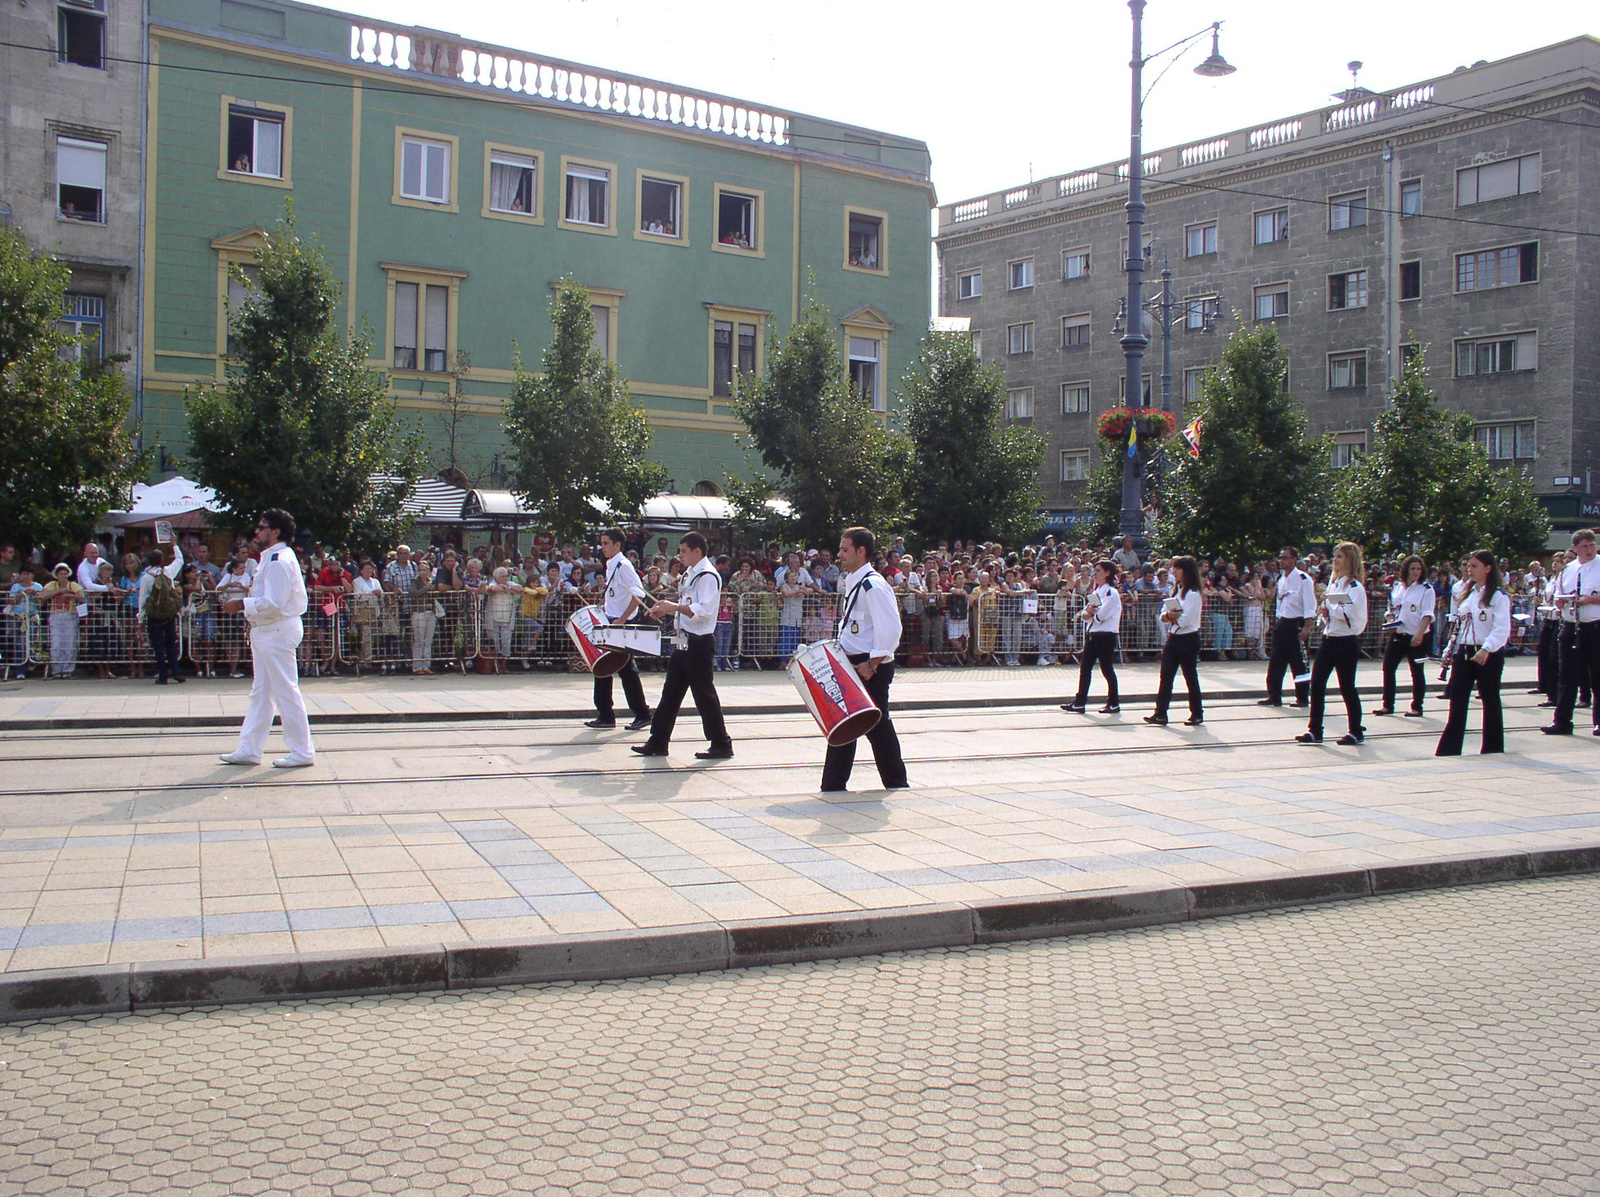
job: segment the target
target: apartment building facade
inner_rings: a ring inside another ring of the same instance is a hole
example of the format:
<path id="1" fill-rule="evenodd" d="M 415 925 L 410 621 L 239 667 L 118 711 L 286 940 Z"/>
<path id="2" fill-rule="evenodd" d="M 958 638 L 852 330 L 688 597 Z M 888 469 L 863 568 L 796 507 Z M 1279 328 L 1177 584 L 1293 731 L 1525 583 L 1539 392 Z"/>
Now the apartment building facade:
<path id="1" fill-rule="evenodd" d="M 402 415 L 421 421 L 436 469 L 453 439 L 461 472 L 491 487 L 507 453 L 500 426 L 516 357 L 535 370 L 550 335 L 548 303 L 567 276 L 590 290 L 599 346 L 614 360 L 655 427 L 655 451 L 681 492 L 713 493 L 743 461 L 729 404 L 736 374 L 761 368 L 768 343 L 794 320 L 810 278 L 837 322 L 840 349 L 862 394 L 883 410 L 928 324 L 932 278 L 925 231 L 933 198 L 924 143 L 415 27 L 400 27 L 282 0 L 149 0 L 149 182 L 145 206 L 144 429 L 181 453 L 187 438 L 181 397 L 186 388 L 227 379 L 227 308 L 248 286 L 232 275 L 291 200 L 301 236 L 317 238 L 342 285 L 345 325 L 373 330 L 373 366 L 387 371 Z"/>
<path id="2" fill-rule="evenodd" d="M 1163 267 L 1172 274 L 1171 408 L 1178 413 L 1238 321 L 1274 323 L 1288 351 L 1290 391 L 1305 405 L 1314 434 L 1333 433 L 1335 466 L 1345 465 L 1369 446 L 1373 422 L 1406 355 L 1424 348 L 1432 383 L 1443 405 L 1470 413 L 1492 460 L 1527 469 L 1544 495 L 1592 495 L 1600 482 L 1600 286 L 1600 231 L 1592 198 L 1600 184 L 1600 40 L 1584 37 L 1381 94 L 1354 88 L 1335 106 L 1146 155 L 1146 297 L 1159 293 Z M 1081 510 L 1096 454 L 1095 415 L 1123 401 L 1124 359 L 1114 321 L 1126 288 L 1126 163 L 1109 163 L 940 207 L 938 237 L 940 313 L 969 319 L 984 359 L 1005 371 L 1009 411 L 1047 435 L 1050 447 L 1042 480 L 1049 505 L 1062 513 Z M 1161 406 L 1162 321 L 1152 321 L 1144 401 Z"/>

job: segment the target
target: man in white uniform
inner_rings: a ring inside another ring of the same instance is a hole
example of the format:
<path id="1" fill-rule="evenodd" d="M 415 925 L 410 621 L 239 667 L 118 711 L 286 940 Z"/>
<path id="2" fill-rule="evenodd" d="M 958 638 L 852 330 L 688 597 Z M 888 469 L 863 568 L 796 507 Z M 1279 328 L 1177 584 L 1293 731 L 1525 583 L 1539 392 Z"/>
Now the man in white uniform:
<path id="1" fill-rule="evenodd" d="M 219 757 L 225 764 L 259 765 L 266 745 L 274 710 L 280 715 L 288 754 L 272 763 L 278 769 L 312 766 L 316 757 L 305 706 L 298 684 L 296 653 L 303 635 L 302 617 L 308 606 L 302 571 L 290 543 L 295 535 L 295 520 L 285 511 L 273 508 L 262 513 L 252 543 L 261 553 L 260 565 L 252 581 L 248 597 L 230 600 L 221 608 L 228 613 L 244 613 L 249 625 L 254 675 L 247 714 L 242 726 L 237 750 Z"/>
<path id="2" fill-rule="evenodd" d="M 841 571 L 840 588 L 839 643 L 848 660 L 857 671 L 868 694 L 882 713 L 882 718 L 866 737 L 871 746 L 884 789 L 908 788 L 909 784 L 900 744 L 890 717 L 889 690 L 894 674 L 894 656 L 901 638 L 900 612 L 889 583 L 871 566 L 875 545 L 873 533 L 856 526 L 843 531 L 838 556 Z M 820 790 L 825 793 L 845 791 L 856 755 L 855 741 L 827 749 Z"/>
<path id="3" fill-rule="evenodd" d="M 714 565 L 706 559 L 707 542 L 701 533 L 689 532 L 680 540 L 679 559 L 686 567 L 676 602 L 657 601 L 649 612 L 652 618 L 661 619 L 674 615 L 683 640 L 669 658 L 667 674 L 653 717 L 650 736 L 645 744 L 632 747 L 641 756 L 665 756 L 685 693 L 692 692 L 710 748 L 695 754 L 698 759 L 728 759 L 734 753 L 715 686 L 713 667 L 715 631 L 720 603 L 721 579 Z"/>
<path id="4" fill-rule="evenodd" d="M 606 586 L 602 602 L 604 613 L 609 624 L 622 624 L 630 620 L 641 605 L 636 593 L 642 588 L 638 572 L 624 552 L 623 534 L 619 528 L 610 528 L 600 534 L 601 552 L 606 561 Z M 650 726 L 652 714 L 646 699 L 637 666 L 630 657 L 627 665 L 618 673 L 628 705 L 634 716 L 628 730 L 639 730 Z M 586 722 L 586 726 L 599 729 L 614 728 L 616 724 L 612 676 L 596 676 L 594 682 L 595 719 Z"/>

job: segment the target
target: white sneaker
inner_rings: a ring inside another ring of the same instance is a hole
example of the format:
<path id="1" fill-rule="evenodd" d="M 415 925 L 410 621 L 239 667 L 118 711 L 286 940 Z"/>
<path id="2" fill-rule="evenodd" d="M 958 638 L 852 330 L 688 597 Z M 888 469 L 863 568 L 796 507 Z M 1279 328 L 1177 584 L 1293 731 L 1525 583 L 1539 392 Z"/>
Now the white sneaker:
<path id="1" fill-rule="evenodd" d="M 222 764 L 245 766 L 256 766 L 261 763 L 260 758 L 253 758 L 238 752 L 219 755 L 218 759 Z"/>
<path id="2" fill-rule="evenodd" d="M 315 762 L 314 758 L 306 758 L 290 755 L 272 761 L 274 768 L 300 768 L 312 766 Z"/>

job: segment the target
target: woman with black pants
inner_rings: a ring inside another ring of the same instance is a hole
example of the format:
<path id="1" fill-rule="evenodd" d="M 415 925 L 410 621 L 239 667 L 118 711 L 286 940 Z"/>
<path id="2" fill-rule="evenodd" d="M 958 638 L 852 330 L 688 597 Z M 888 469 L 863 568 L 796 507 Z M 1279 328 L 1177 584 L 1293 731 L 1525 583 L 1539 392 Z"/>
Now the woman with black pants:
<path id="1" fill-rule="evenodd" d="M 1199 726 L 1203 720 L 1197 665 L 1199 656 L 1202 601 L 1200 572 L 1195 558 L 1186 556 L 1173 559 L 1172 566 L 1175 577 L 1172 593 L 1160 618 L 1171 627 L 1162 650 L 1159 688 L 1155 713 L 1144 718 L 1146 723 L 1166 726 L 1176 673 L 1181 669 L 1184 677 L 1190 709 L 1190 718 L 1184 722 L 1186 726 Z"/>
<path id="2" fill-rule="evenodd" d="M 1473 553 L 1468 563 L 1468 592 L 1456 610 L 1460 630 L 1448 685 L 1449 714 L 1435 752 L 1437 756 L 1461 755 L 1471 694 L 1476 688 L 1483 705 L 1481 754 L 1504 752 L 1503 714 L 1500 693 L 1505 648 L 1511 629 L 1510 600 L 1503 590 L 1495 556 L 1485 549 Z"/>
<path id="3" fill-rule="evenodd" d="M 1359 639 L 1367 624 L 1367 596 L 1360 579 L 1364 573 L 1360 547 L 1350 542 L 1342 542 L 1334 549 L 1333 576 L 1317 612 L 1325 624 L 1323 640 L 1317 650 L 1312 668 L 1309 723 L 1307 732 L 1296 737 L 1299 743 L 1313 744 L 1322 743 L 1327 686 L 1330 676 L 1336 672 L 1347 715 L 1348 731 L 1337 743 L 1347 746 L 1359 745 L 1364 738 L 1359 697 L 1356 687 L 1356 672 L 1359 655 Z"/>
<path id="4" fill-rule="evenodd" d="M 1085 647 L 1081 658 L 1077 694 L 1073 701 L 1062 706 L 1063 711 L 1085 713 L 1093 669 L 1097 662 L 1106 682 L 1108 691 L 1107 702 L 1099 713 L 1116 713 L 1120 711 L 1118 678 L 1115 669 L 1122 604 L 1116 585 L 1118 567 L 1113 561 L 1105 560 L 1096 564 L 1093 575 L 1094 587 L 1088 598 L 1084 615 L 1085 627 Z"/>
<path id="5" fill-rule="evenodd" d="M 1381 717 L 1394 714 L 1397 686 L 1397 668 L 1402 659 L 1409 663 L 1412 686 L 1412 701 L 1407 716 L 1421 718 L 1426 688 L 1425 667 L 1436 605 L 1436 594 L 1425 581 L 1426 567 L 1421 557 L 1413 555 L 1401 562 L 1399 579 L 1392 591 L 1390 637 L 1384 652 L 1382 703 L 1372 713 Z"/>

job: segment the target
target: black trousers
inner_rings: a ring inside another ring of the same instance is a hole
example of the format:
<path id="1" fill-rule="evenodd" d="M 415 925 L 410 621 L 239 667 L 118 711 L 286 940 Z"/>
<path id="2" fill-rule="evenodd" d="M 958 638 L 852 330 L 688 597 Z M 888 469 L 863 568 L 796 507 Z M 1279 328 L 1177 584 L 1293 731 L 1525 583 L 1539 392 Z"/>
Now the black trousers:
<path id="1" fill-rule="evenodd" d="M 1428 651 L 1429 634 L 1425 633 L 1422 645 L 1412 645 L 1412 636 L 1401 630 L 1391 631 L 1383 658 L 1382 709 L 1394 710 L 1397 688 L 1397 670 L 1402 659 L 1409 663 L 1412 687 L 1412 710 L 1423 711 L 1426 688 L 1425 668 Z"/>
<path id="2" fill-rule="evenodd" d="M 158 680 L 164 681 L 172 677 L 180 677 L 178 622 L 176 618 L 164 620 L 148 619 L 146 625 L 148 637 L 157 668 Z"/>
<path id="3" fill-rule="evenodd" d="M 647 718 L 651 712 L 645 697 L 641 679 L 636 665 L 630 656 L 628 664 L 615 675 L 602 677 L 596 676 L 594 682 L 594 702 L 598 717 L 603 720 L 614 720 L 615 714 L 613 699 L 613 677 L 619 678 L 628 706 L 637 718 Z"/>
<path id="4" fill-rule="evenodd" d="M 1486 754 L 1504 752 L 1504 728 L 1500 689 L 1504 663 L 1504 652 L 1492 653 L 1486 664 L 1479 666 L 1472 658 L 1480 650 L 1475 646 L 1460 646 L 1457 651 L 1446 690 L 1449 700 L 1449 711 L 1446 724 L 1436 748 L 1436 756 L 1461 755 L 1471 694 L 1476 688 L 1483 706 L 1481 753 Z"/>
<path id="5" fill-rule="evenodd" d="M 900 788 L 908 785 L 906 768 L 897 735 L 890 716 L 889 691 L 894 675 L 894 664 L 880 663 L 871 678 L 863 681 L 864 688 L 884 715 L 866 738 L 872 750 L 883 788 Z M 823 792 L 844 790 L 851 774 L 856 754 L 856 741 L 844 745 L 828 747 L 820 787 Z M 850 656 L 850 664 L 855 665 L 869 659 L 865 653 Z"/>
<path id="6" fill-rule="evenodd" d="M 1356 673 L 1359 656 L 1359 638 L 1355 636 L 1325 636 L 1315 655 L 1310 683 L 1310 714 L 1308 730 L 1319 737 L 1323 734 L 1327 684 L 1331 675 L 1337 673 L 1340 692 L 1345 705 L 1349 732 L 1354 735 L 1364 735 L 1359 695 L 1356 688 Z"/>
<path id="7" fill-rule="evenodd" d="M 1186 687 L 1191 717 L 1197 719 L 1203 717 L 1202 701 L 1197 668 L 1200 648 L 1200 632 L 1173 634 L 1168 635 L 1162 650 L 1159 684 L 1155 715 L 1166 717 L 1172 699 L 1175 677 L 1181 668 Z"/>
<path id="8" fill-rule="evenodd" d="M 1600 683 L 1600 620 L 1586 623 L 1563 623 L 1560 638 L 1560 684 L 1554 721 L 1557 726 L 1572 727 L 1580 690 L 1587 690 L 1593 698 Z M 1596 726 L 1600 726 L 1600 702 L 1591 705 L 1591 713 L 1596 720 Z"/>
<path id="9" fill-rule="evenodd" d="M 1085 637 L 1085 647 L 1081 657 L 1077 694 L 1075 699 L 1076 705 L 1085 705 L 1088 696 L 1093 668 L 1097 663 L 1107 686 L 1107 705 L 1119 705 L 1119 685 L 1115 667 L 1118 634 L 1114 632 L 1093 632 Z"/>
<path id="10" fill-rule="evenodd" d="M 669 744 L 685 694 L 692 691 L 706 739 L 714 746 L 731 745 L 714 681 L 715 633 L 703 635 L 687 635 L 687 646 L 671 653 L 662 692 L 655 709 L 648 746 L 664 748 Z"/>
<path id="11" fill-rule="evenodd" d="M 1281 617 L 1275 620 L 1266 680 L 1267 698 L 1274 702 L 1281 702 L 1284 675 L 1287 668 L 1294 688 L 1297 702 L 1306 702 L 1306 686 L 1292 681 L 1306 671 L 1300 636 L 1305 619 Z"/>
<path id="12" fill-rule="evenodd" d="M 1541 627 L 1538 645 L 1536 690 L 1554 700 L 1559 693 L 1559 639 L 1562 622 L 1557 618 L 1546 618 Z"/>

